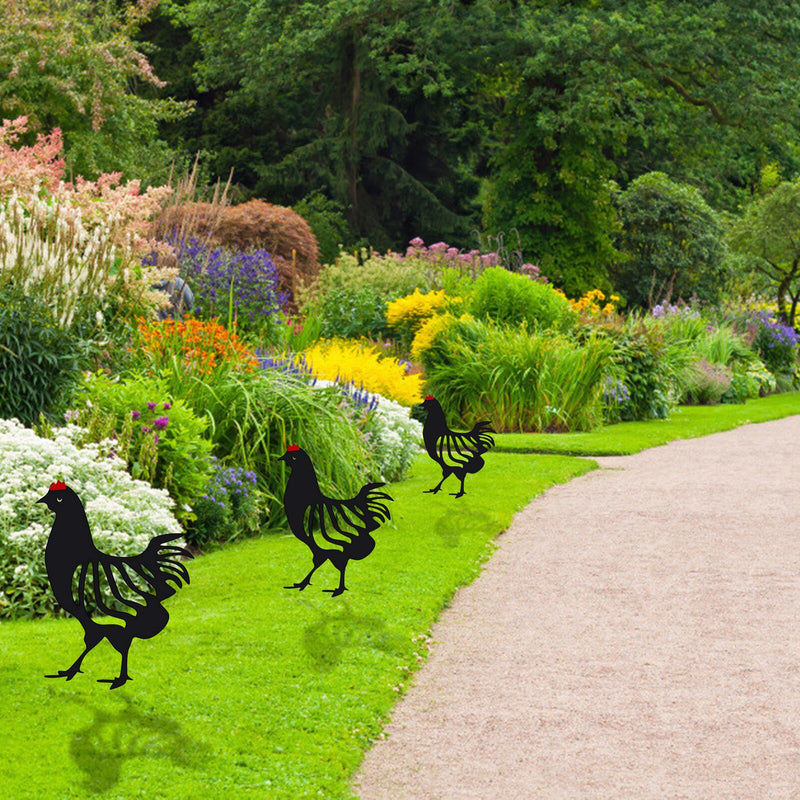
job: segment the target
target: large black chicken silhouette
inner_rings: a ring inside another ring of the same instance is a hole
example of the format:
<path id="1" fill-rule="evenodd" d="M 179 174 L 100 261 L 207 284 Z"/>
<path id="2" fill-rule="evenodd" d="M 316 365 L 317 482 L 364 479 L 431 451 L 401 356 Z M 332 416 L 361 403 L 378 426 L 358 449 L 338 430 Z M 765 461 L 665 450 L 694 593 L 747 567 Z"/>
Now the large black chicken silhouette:
<path id="1" fill-rule="evenodd" d="M 465 495 L 464 484 L 467 474 L 480 472 L 485 463 L 481 456 L 495 444 L 490 432 L 494 432 L 488 421 L 477 422 L 470 432 L 452 432 L 447 426 L 444 412 L 440 403 L 433 396 L 428 395 L 422 404 L 427 412 L 427 417 L 423 425 L 423 439 L 428 455 L 442 468 L 442 478 L 436 487 L 424 491 L 428 493 L 438 493 L 444 481 L 450 474 L 454 474 L 460 481 L 460 490 L 453 496 L 458 497 Z"/>
<path id="2" fill-rule="evenodd" d="M 166 545 L 181 534 L 166 534 L 154 537 L 142 553 L 136 556 L 116 557 L 102 552 L 95 547 L 82 501 L 74 491 L 60 481 L 51 484 L 49 492 L 37 501 L 45 504 L 56 515 L 45 551 L 46 570 L 54 596 L 61 607 L 83 625 L 85 649 L 69 668 L 45 677 L 73 679 L 86 655 L 105 638 L 121 655 L 120 675 L 115 678 L 99 680 L 111 684 L 110 689 L 118 688 L 131 679 L 127 671 L 128 652 L 133 638 L 147 639 L 156 635 L 166 626 L 169 616 L 162 604 L 184 582 L 189 583 L 189 573 L 177 557 L 193 557 L 185 548 Z M 102 596 L 102 586 L 107 587 L 117 602 L 110 605 Z M 101 621 L 93 620 L 91 612 L 92 606 L 108 618 Z M 77 573 L 77 587 L 73 582 Z"/>
<path id="3" fill-rule="evenodd" d="M 387 494 L 376 490 L 385 483 L 367 483 L 354 498 L 345 500 L 327 498 L 320 489 L 315 470 L 309 455 L 297 445 L 290 445 L 285 453 L 279 457 L 291 470 L 284 494 L 284 507 L 292 533 L 311 550 L 313 566 L 304 579 L 286 588 L 306 589 L 314 572 L 327 560 L 341 573 L 337 589 L 324 589 L 335 597 L 345 592 L 345 569 L 349 561 L 363 559 L 373 551 L 376 542 L 370 534 L 391 517 L 384 501 L 393 499 Z"/>

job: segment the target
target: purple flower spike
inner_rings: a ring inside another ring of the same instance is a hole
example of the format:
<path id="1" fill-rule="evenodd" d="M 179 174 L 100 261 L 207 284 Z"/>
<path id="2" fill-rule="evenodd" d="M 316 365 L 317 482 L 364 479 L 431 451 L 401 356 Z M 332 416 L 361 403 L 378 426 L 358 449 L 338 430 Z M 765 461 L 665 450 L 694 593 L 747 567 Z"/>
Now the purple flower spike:
<path id="1" fill-rule="evenodd" d="M 153 410 L 154 410 L 157 404 L 154 402 L 148 402 L 147 405 L 148 409 L 152 411 Z"/>
<path id="2" fill-rule="evenodd" d="M 132 410 L 131 415 L 133 420 L 138 420 L 141 416 L 141 412 L 137 410 Z"/>
<path id="3" fill-rule="evenodd" d="M 142 433 L 148 433 L 152 432 L 152 428 L 143 425 L 141 428 Z"/>
<path id="4" fill-rule="evenodd" d="M 169 410 L 171 407 L 171 402 L 165 402 L 163 405 L 163 409 L 165 410 Z"/>
<path id="5" fill-rule="evenodd" d="M 156 430 L 165 430 L 169 422 L 169 418 L 165 416 L 155 419 L 153 425 Z"/>

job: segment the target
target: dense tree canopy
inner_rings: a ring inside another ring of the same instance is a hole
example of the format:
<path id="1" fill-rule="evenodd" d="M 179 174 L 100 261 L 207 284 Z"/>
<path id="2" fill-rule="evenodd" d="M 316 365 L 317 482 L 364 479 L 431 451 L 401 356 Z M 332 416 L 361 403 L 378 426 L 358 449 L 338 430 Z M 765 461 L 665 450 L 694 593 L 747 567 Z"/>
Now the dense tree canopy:
<path id="1" fill-rule="evenodd" d="M 525 257 L 571 293 L 608 286 L 610 271 L 619 258 L 614 196 L 639 176 L 656 170 L 697 188 L 711 206 L 735 213 L 754 191 L 764 165 L 775 162 L 789 180 L 799 173 L 800 77 L 794 62 L 800 45 L 800 0 L 775 5 L 765 0 L 313 0 L 118 0 L 65 2 L 0 0 L 5 10 L 0 41 L 0 109 L 6 117 L 27 112 L 43 129 L 57 124 L 64 129 L 70 163 L 90 173 L 114 163 L 131 172 L 170 156 L 155 131 L 178 153 L 190 157 L 199 152 L 211 179 L 233 172 L 237 195 L 312 208 L 320 226 L 381 248 L 401 248 L 414 236 L 466 246 L 474 244 L 474 234 L 518 233 Z M 195 113 L 179 120 L 176 100 L 196 103 Z M 150 64 L 167 85 L 153 79 Z"/>
<path id="2" fill-rule="evenodd" d="M 448 5 L 422 0 L 335 0 L 289 4 L 275 0 L 223 3 L 218 0 L 193 0 L 173 9 L 173 18 L 189 32 L 198 56 L 194 76 L 199 91 L 214 97 L 197 143 L 214 150 L 218 168 L 246 164 L 244 177 L 256 193 L 293 201 L 317 191 L 345 206 L 352 227 L 378 247 L 401 243 L 408 235 L 465 237 L 476 220 L 480 142 L 486 135 L 476 91 L 483 74 L 491 70 L 492 37 L 499 27 L 497 11 L 489 0 Z M 223 124 L 225 143 L 217 139 L 209 126 Z"/>
<path id="3" fill-rule="evenodd" d="M 176 119 L 188 112 L 190 103 L 141 95 L 137 86 L 165 87 L 143 54 L 132 39 L 154 4 L 153 0 L 139 0 L 117 9 L 113 3 L 84 0 L 0 0 L 0 118 L 28 117 L 29 130 L 45 134 L 55 127 L 61 128 L 66 146 L 68 172 L 93 177 L 104 171 L 126 171 L 131 177 L 147 179 L 164 170 L 172 154 L 159 136 L 158 123 Z"/>
<path id="4" fill-rule="evenodd" d="M 614 285 L 622 292 L 630 307 L 650 308 L 659 303 L 682 300 L 687 302 L 696 299 L 707 302 L 716 302 L 722 285 L 724 248 L 722 242 L 722 226 L 717 216 L 694 187 L 672 181 L 664 173 L 654 172 L 640 176 L 619 196 L 618 203 L 622 228 L 619 245 L 624 257 L 612 270 Z"/>
<path id="5" fill-rule="evenodd" d="M 795 325 L 800 300 L 800 178 L 793 181 L 783 181 L 776 187 L 750 204 L 742 218 L 729 230 L 729 239 L 732 249 L 743 255 L 746 267 L 756 271 L 767 278 L 773 289 L 780 318 L 787 324 Z"/>

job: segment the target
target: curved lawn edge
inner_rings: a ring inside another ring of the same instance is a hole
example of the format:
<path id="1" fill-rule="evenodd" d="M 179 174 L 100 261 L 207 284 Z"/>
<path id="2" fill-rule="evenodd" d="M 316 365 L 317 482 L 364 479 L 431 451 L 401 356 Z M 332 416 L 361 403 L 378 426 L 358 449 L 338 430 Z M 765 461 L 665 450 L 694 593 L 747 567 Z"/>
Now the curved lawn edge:
<path id="1" fill-rule="evenodd" d="M 326 563 L 303 593 L 282 588 L 308 572 L 310 552 L 291 535 L 268 535 L 235 543 L 189 562 L 191 583 L 167 601 L 170 623 L 157 638 L 132 643 L 129 666 L 132 682 L 112 692 L 95 680 L 115 674 L 119 659 L 105 641 L 92 652 L 73 681 L 49 680 L 42 677 L 71 663 L 83 643 L 80 625 L 73 619 L 16 620 L 0 624 L 0 694 L 3 698 L 4 795 L 19 800 L 47 797 L 158 797 L 166 800 L 212 796 L 244 798 L 352 797 L 348 784 L 412 675 L 426 659 L 429 630 L 460 586 L 471 583 L 494 548 L 494 539 L 510 525 L 513 515 L 548 488 L 596 468 L 587 458 L 489 453 L 483 471 L 467 478 L 465 497 L 453 498 L 459 483 L 451 476 L 438 495 L 422 494 L 438 482 L 441 472 L 425 454 L 418 455 L 408 479 L 386 487 L 392 496 L 392 522 L 375 533 L 377 545 L 370 557 L 347 567 L 347 593 L 335 599 L 321 590 L 337 585 L 336 572 Z"/>
<path id="2" fill-rule="evenodd" d="M 694 438 L 733 429 L 745 424 L 763 422 L 800 414 L 800 392 L 790 392 L 749 400 L 745 404 L 706 406 L 683 406 L 674 411 L 668 419 L 617 423 L 589 432 L 555 434 L 539 433 L 495 434 L 496 452 L 510 452 L 524 454 L 557 454 L 583 456 L 629 455 L 679 439 Z"/>
<path id="3" fill-rule="evenodd" d="M 465 496 L 457 499 L 445 494 L 456 489 L 445 482 L 441 495 L 422 494 L 441 477 L 437 466 L 421 453 L 407 479 L 387 487 L 394 499 L 391 524 L 376 533 L 377 547 L 367 560 L 352 563 L 347 572 L 348 593 L 335 600 L 320 590 L 336 585 L 335 573 L 326 564 L 303 594 L 282 589 L 308 570 L 308 550 L 290 535 L 269 535 L 239 542 L 190 562 L 191 584 L 168 601 L 170 624 L 155 640 L 133 642 L 130 666 L 133 682 L 111 693 L 95 679 L 112 675 L 119 664 L 114 652 L 103 643 L 84 664 L 85 672 L 68 683 L 41 677 L 69 663 L 81 647 L 81 627 L 73 620 L 14 621 L 0 624 L 0 694 L 4 699 L 4 724 L 0 739 L 5 758 L 4 794 L 14 798 L 158 796 L 164 800 L 223 795 L 241 798 L 354 797 L 350 782 L 413 674 L 425 662 L 430 629 L 459 587 L 473 582 L 515 514 L 552 485 L 568 481 L 597 467 L 590 459 L 559 455 L 530 455 L 518 446 L 511 452 L 491 451 L 480 474 L 468 476 Z M 800 395 L 780 395 L 735 408 L 747 413 L 730 418 L 725 407 L 681 410 L 674 421 L 630 423 L 637 436 L 611 442 L 617 455 L 635 443 L 636 451 L 682 436 L 697 436 L 800 412 Z M 117 742 L 110 755 L 107 742 Z"/>

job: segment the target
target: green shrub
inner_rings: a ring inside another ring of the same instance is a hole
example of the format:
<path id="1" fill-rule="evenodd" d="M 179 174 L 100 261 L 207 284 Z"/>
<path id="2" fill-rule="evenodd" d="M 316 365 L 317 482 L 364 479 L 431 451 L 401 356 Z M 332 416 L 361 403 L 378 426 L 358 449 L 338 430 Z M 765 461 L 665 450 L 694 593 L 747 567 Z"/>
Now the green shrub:
<path id="1" fill-rule="evenodd" d="M 356 236 L 346 218 L 344 206 L 317 192 L 315 192 L 293 205 L 293 209 L 306 220 L 317 240 L 319 251 L 319 259 L 321 263 L 331 263 L 336 259 L 342 247 L 348 248 L 356 241 Z"/>
<path id="2" fill-rule="evenodd" d="M 26 297 L 21 291 L 6 285 L 0 291 L 0 417 L 8 418 L 15 417 L 29 426 L 43 413 L 50 417 L 66 408 L 72 387 L 78 382 L 81 345 L 72 333 L 58 327 L 49 309 L 33 297 Z"/>
<path id="3" fill-rule="evenodd" d="M 321 333 L 323 337 L 342 336 L 352 338 L 362 337 L 377 338 L 386 330 L 386 308 L 389 300 L 409 294 L 418 286 L 426 286 L 425 270 L 422 265 L 410 266 L 396 253 L 383 256 L 362 251 L 360 256 L 341 252 L 335 262 L 324 267 L 313 284 L 297 291 L 303 313 L 310 317 L 317 317 L 321 324 Z"/>
<path id="4" fill-rule="evenodd" d="M 671 298 L 689 300 L 694 296 L 705 301 L 716 302 L 724 273 L 723 260 L 722 227 L 717 215 L 707 204 L 696 188 L 670 180 L 664 173 L 654 172 L 639 176 L 619 197 L 618 203 L 622 225 L 619 246 L 626 257 L 613 269 L 612 278 L 615 287 L 625 298 L 629 307 L 648 307 Z"/>
<path id="5" fill-rule="evenodd" d="M 761 397 L 776 391 L 776 379 L 763 362 L 757 357 L 750 361 L 734 364 L 732 388 L 736 391 L 736 402 L 744 402 L 745 399 Z"/>
<path id="6" fill-rule="evenodd" d="M 335 289 L 324 296 L 318 311 L 321 326 L 320 331 L 323 338 L 338 336 L 349 338 L 379 338 L 387 327 L 386 314 L 387 298 L 376 289 L 367 285 L 356 289 L 344 287 Z"/>
<path id="7" fill-rule="evenodd" d="M 483 272 L 473 284 L 469 302 L 469 310 L 476 318 L 519 326 L 523 321 L 531 328 L 568 330 L 578 318 L 566 297 L 552 288 L 549 284 L 540 283 L 520 274 L 511 272 L 499 267 L 490 267 Z"/>
<path id="8" fill-rule="evenodd" d="M 451 424 L 469 427 L 481 419 L 489 419 L 496 431 L 546 431 L 589 430 L 602 422 L 602 396 L 604 376 L 611 366 L 611 343 L 606 339 L 592 336 L 582 345 L 565 336 L 528 330 L 525 325 L 515 329 L 467 317 L 453 322 L 436 336 L 432 346 L 422 354 L 427 376 L 426 389 L 442 403 Z"/>
<path id="9" fill-rule="evenodd" d="M 327 295 L 338 289 L 347 289 L 354 291 L 363 288 L 368 288 L 385 297 L 386 301 L 412 293 L 415 288 L 427 289 L 426 271 L 423 264 L 410 262 L 396 254 L 381 255 L 362 250 L 360 254 L 341 252 L 334 263 L 323 267 L 313 284 L 304 288 L 299 291 L 300 305 L 308 312 L 312 313 L 319 308 Z"/>
<path id="10" fill-rule="evenodd" d="M 694 359 L 690 346 L 685 342 L 670 341 L 665 337 L 663 327 L 656 321 L 631 316 L 626 322 L 621 335 L 615 336 L 613 359 L 629 394 L 619 405 L 620 420 L 627 421 L 666 417 L 681 395 L 683 382 L 689 365 Z"/>
<path id="11" fill-rule="evenodd" d="M 208 424 L 206 419 L 196 414 L 184 401 L 177 399 L 169 392 L 165 379 L 135 375 L 122 380 L 97 374 L 86 378 L 80 394 L 89 402 L 76 413 L 77 421 L 87 431 L 82 441 L 97 442 L 111 439 L 110 450 L 124 462 L 133 477 L 145 480 L 155 487 L 166 489 L 176 504 L 175 515 L 184 524 L 195 516 L 192 509 L 204 492 L 212 470 L 208 458 L 211 453 L 211 444 L 206 435 Z"/>

